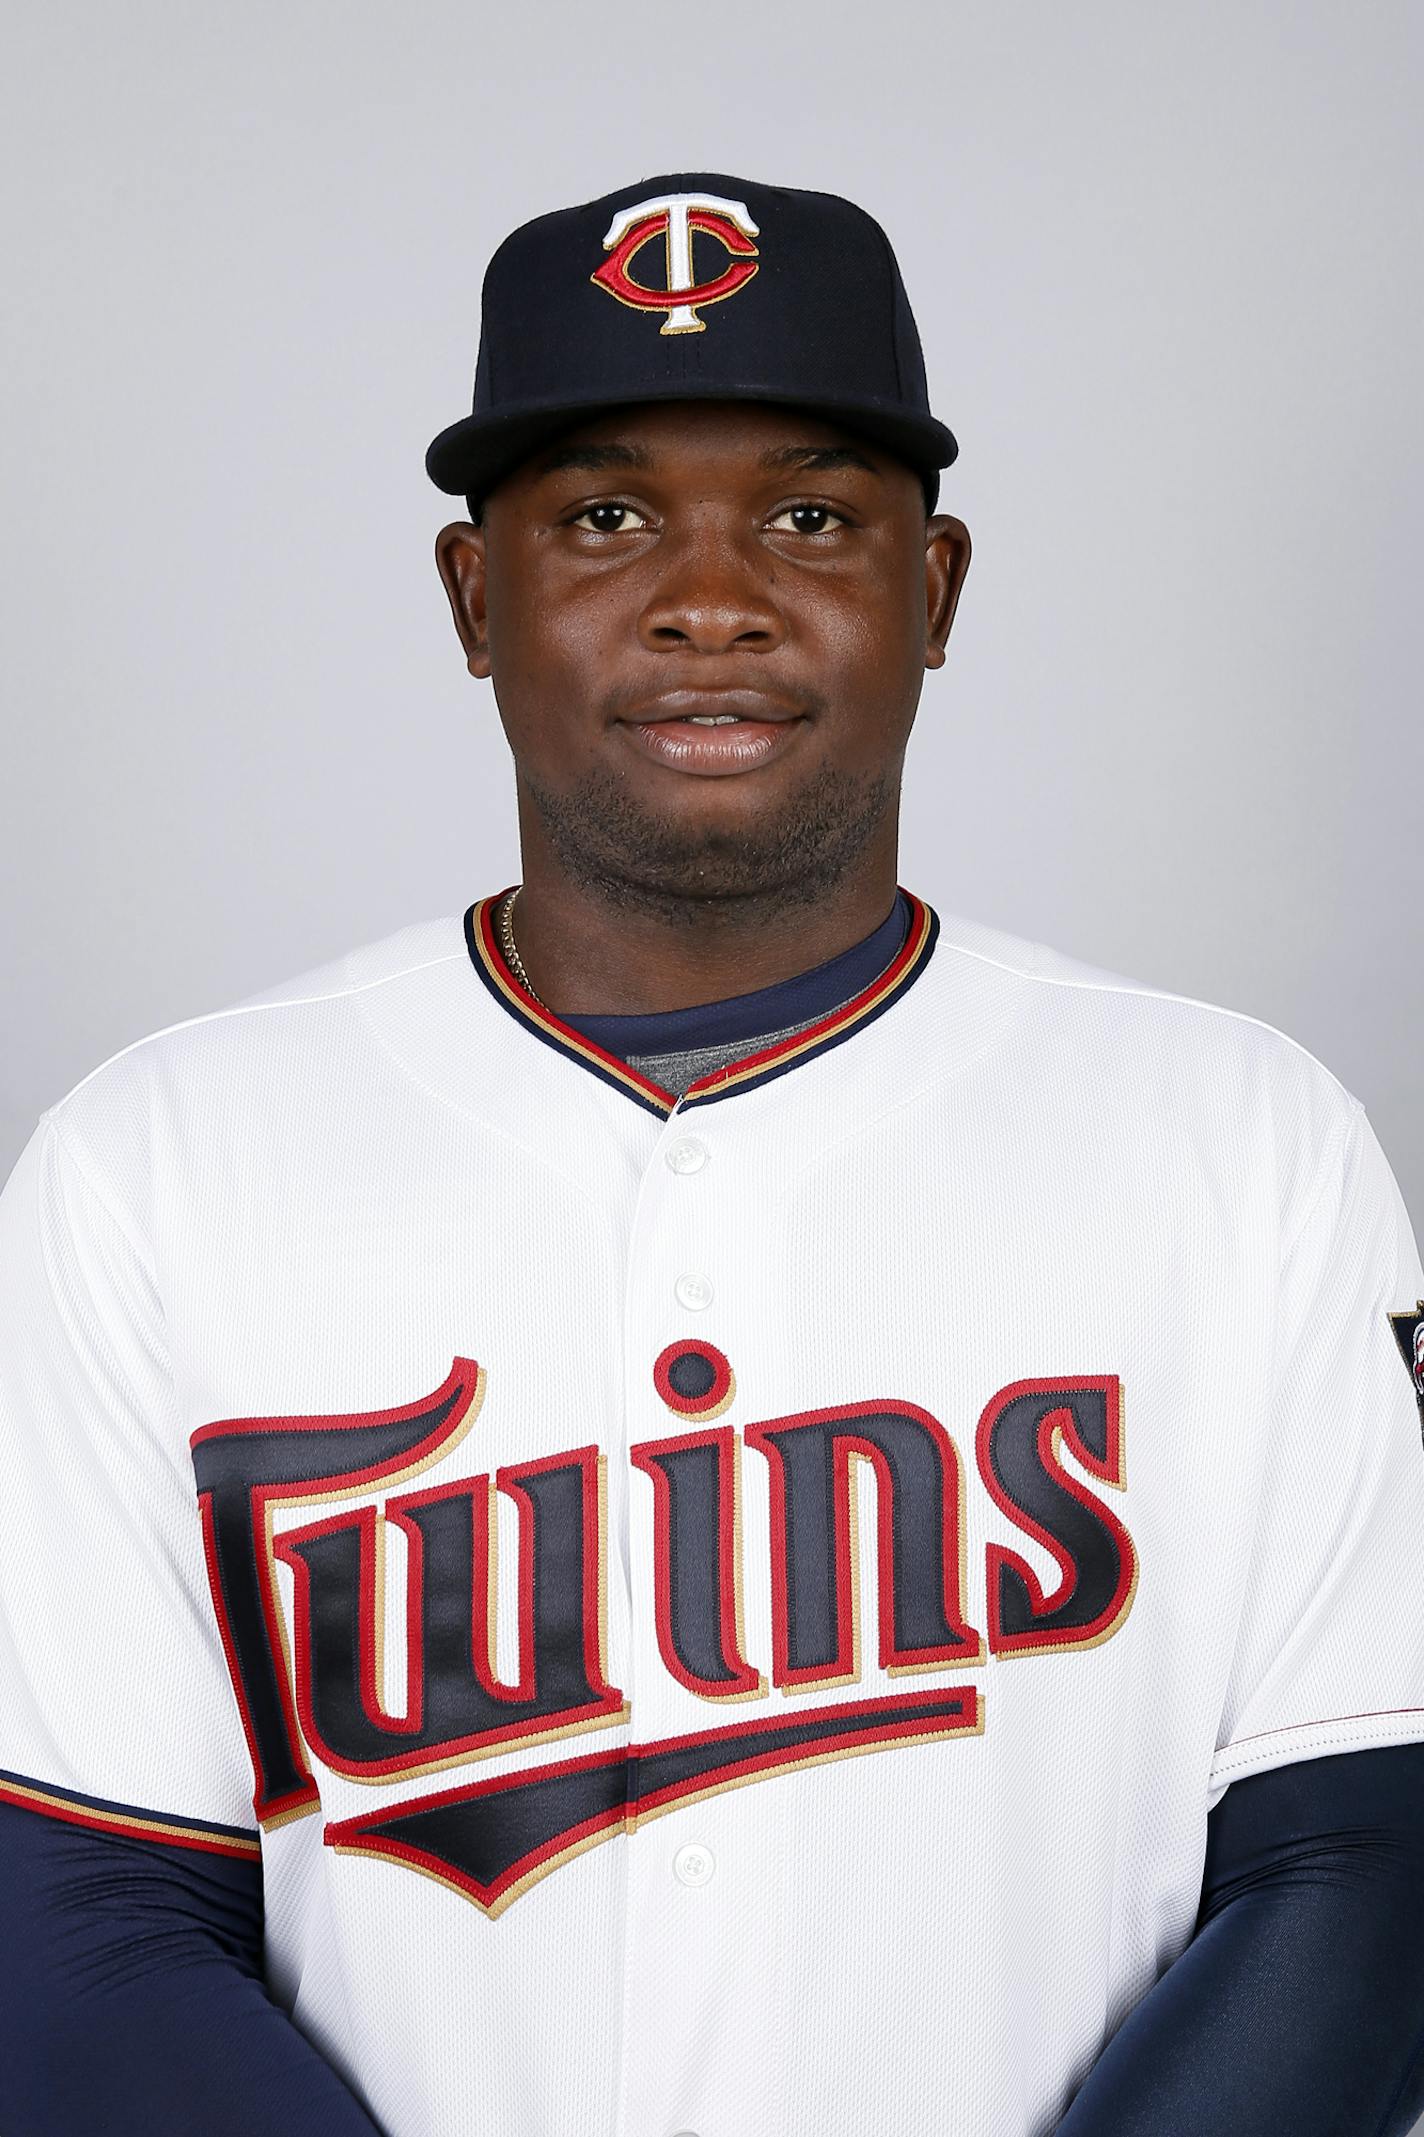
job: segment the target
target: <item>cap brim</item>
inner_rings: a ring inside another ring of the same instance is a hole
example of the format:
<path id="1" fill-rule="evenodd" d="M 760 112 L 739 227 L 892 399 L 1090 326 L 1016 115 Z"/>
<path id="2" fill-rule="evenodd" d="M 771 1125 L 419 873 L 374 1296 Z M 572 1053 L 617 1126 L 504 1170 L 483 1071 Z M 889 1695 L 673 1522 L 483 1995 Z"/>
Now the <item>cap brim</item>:
<path id="1" fill-rule="evenodd" d="M 425 466 L 430 479 L 441 491 L 480 502 L 541 443 L 609 408 L 677 400 L 743 400 L 799 408 L 842 424 L 895 453 L 923 477 L 933 505 L 939 470 L 952 464 L 959 448 L 951 432 L 934 418 L 907 416 L 901 408 L 869 400 L 831 403 L 752 386 L 732 388 L 717 382 L 701 390 L 684 380 L 663 389 L 651 389 L 610 400 L 604 395 L 582 403 L 563 398 L 546 408 L 525 408 L 512 415 L 469 416 L 441 431 L 426 451 Z"/>

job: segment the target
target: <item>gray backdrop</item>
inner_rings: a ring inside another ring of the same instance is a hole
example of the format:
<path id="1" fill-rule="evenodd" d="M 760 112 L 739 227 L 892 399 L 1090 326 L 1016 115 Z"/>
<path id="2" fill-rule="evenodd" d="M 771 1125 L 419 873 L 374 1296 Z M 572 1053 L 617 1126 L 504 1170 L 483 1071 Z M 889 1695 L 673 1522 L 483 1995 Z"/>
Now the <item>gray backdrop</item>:
<path id="1" fill-rule="evenodd" d="M 706 167 L 850 193 L 891 231 L 922 326 L 935 404 L 963 446 L 943 492 L 977 544 L 947 668 L 928 681 L 908 777 L 901 877 L 934 901 L 1165 987 L 1251 1012 L 1304 1042 L 1365 1102 L 1419 1225 L 1424 1215 L 1420 973 L 1424 759 L 1417 709 L 1423 349 L 1419 265 L 1424 17 L 1407 5 L 933 5 L 507 6 L 256 0 L 234 7 L 30 0 L 9 14 L 0 115 L 4 332 L 4 1031 L 0 1171 L 43 1109 L 118 1046 L 515 878 L 512 779 L 487 687 L 466 678 L 430 557 L 447 506 L 422 475 L 426 440 L 467 405 L 483 259 L 514 221 L 665 169 Z"/>
<path id="2" fill-rule="evenodd" d="M 465 676 L 429 553 L 447 507 L 422 476 L 425 442 L 466 406 L 483 259 L 513 222 L 669 168 L 712 168 L 849 193 L 881 217 L 897 246 L 924 337 L 935 405 L 962 440 L 944 501 L 971 524 L 976 552 L 945 670 L 928 681 L 908 777 L 901 878 L 934 901 L 1146 980 L 1264 1017 L 1310 1047 L 1366 1104 L 1419 1227 L 1424 1220 L 1418 571 L 1424 545 L 1419 201 L 1424 198 L 1424 17 L 1404 0 L 1349 4 L 930 4 L 508 5 L 26 0 L 8 11 L 0 111 L 4 661 L 2 1173 L 42 1109 L 121 1044 L 515 879 L 512 781 L 489 694 Z"/>

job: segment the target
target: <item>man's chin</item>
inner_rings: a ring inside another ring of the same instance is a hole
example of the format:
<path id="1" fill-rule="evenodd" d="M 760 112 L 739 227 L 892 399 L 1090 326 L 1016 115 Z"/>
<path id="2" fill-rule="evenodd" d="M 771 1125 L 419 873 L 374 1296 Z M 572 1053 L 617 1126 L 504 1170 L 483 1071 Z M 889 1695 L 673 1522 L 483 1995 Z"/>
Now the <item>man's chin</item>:
<path id="1" fill-rule="evenodd" d="M 556 794 L 523 777 L 549 847 L 566 876 L 594 894 L 625 906 L 652 907 L 693 920 L 718 903 L 755 904 L 769 910 L 819 902 L 851 871 L 896 799 L 895 787 L 881 777 L 862 781 L 824 765 L 755 821 L 689 823 L 652 810 L 630 795 L 626 784 L 600 771 L 588 774 L 574 788 Z M 732 782 L 699 782 L 699 786 L 724 786 Z"/>

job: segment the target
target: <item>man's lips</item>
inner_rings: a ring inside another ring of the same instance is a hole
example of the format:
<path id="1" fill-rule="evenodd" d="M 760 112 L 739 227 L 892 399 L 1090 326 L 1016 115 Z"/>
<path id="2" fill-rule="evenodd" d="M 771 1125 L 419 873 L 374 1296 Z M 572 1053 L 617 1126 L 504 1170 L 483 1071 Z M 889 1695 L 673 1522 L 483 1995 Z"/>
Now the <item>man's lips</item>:
<path id="1" fill-rule="evenodd" d="M 619 716 L 631 724 L 657 724 L 671 720 L 731 715 L 746 721 L 778 723 L 802 716 L 801 706 L 768 692 L 747 688 L 688 687 L 661 692 L 643 699 Z"/>
<path id="2" fill-rule="evenodd" d="M 807 716 L 800 705 L 768 692 L 744 687 L 721 688 L 703 686 L 669 689 L 631 704 L 617 719 L 640 752 L 674 772 L 704 776 L 724 776 L 754 770 L 771 761 L 793 742 Z M 700 724 L 698 714 L 707 722 L 721 716 L 718 724 Z"/>

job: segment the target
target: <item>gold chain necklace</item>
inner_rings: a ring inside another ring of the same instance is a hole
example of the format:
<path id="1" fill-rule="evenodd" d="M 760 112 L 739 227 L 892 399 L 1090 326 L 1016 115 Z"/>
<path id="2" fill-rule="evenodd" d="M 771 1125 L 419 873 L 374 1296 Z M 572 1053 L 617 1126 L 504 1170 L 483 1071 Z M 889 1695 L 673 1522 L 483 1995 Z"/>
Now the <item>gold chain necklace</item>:
<path id="1" fill-rule="evenodd" d="M 540 1006 L 545 1006 L 533 988 L 516 946 L 512 923 L 512 908 L 521 886 L 516 886 L 502 901 L 499 919 L 499 930 L 502 946 L 509 963 L 520 983 Z"/>

